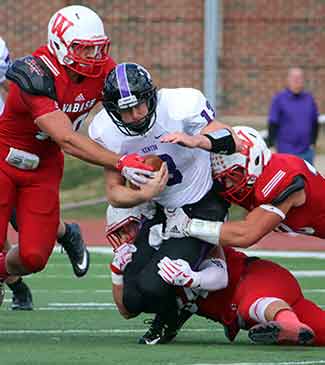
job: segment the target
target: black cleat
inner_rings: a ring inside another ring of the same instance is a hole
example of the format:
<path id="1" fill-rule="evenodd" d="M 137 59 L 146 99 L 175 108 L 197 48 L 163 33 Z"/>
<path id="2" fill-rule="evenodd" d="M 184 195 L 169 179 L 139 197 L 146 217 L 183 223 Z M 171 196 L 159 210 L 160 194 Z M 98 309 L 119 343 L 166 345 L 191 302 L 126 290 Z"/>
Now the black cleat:
<path id="1" fill-rule="evenodd" d="M 19 290 L 15 291 L 13 291 L 11 309 L 14 310 L 24 310 L 26 311 L 33 310 L 33 304 L 32 295 L 30 290 L 28 286 L 23 282 L 21 282 L 19 286 Z"/>
<path id="2" fill-rule="evenodd" d="M 281 324 L 275 321 L 270 321 L 270 322 L 258 324 L 249 329 L 248 335 L 249 339 L 254 343 L 259 344 L 283 344 L 304 345 L 308 345 L 313 343 L 315 335 L 313 331 L 308 325 L 302 324 L 300 328 L 292 329 L 281 326 Z"/>
<path id="3" fill-rule="evenodd" d="M 70 224 L 66 224 L 66 233 L 62 238 L 58 239 L 58 243 L 61 244 L 68 256 L 72 266 L 74 273 L 77 277 L 85 276 L 89 268 L 89 262 L 90 260 L 89 253 L 82 237 L 81 230 L 79 225 L 75 223 Z"/>
<path id="4" fill-rule="evenodd" d="M 145 323 L 150 323 L 150 326 L 146 333 L 141 337 L 139 338 L 138 343 L 141 344 L 151 345 L 160 344 L 166 344 L 172 341 L 176 337 L 177 333 L 176 329 L 171 329 L 168 325 L 164 323 L 157 314 L 154 319 L 145 321 Z"/>

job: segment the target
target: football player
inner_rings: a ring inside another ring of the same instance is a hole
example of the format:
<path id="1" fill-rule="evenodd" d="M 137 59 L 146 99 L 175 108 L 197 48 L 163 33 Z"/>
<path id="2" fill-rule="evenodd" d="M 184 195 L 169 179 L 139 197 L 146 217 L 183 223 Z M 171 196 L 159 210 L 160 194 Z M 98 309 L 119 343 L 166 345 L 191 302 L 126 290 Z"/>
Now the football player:
<path id="1" fill-rule="evenodd" d="M 168 284 L 184 287 L 184 291 L 179 302 L 183 309 L 218 322 L 224 325 L 226 335 L 230 342 L 234 340 L 240 329 L 248 330 L 248 336 L 253 343 L 262 344 L 325 345 L 325 312 L 313 302 L 305 298 L 298 282 L 292 274 L 285 268 L 271 261 L 249 256 L 230 247 L 224 248 L 225 260 L 210 258 L 209 271 L 204 268 L 194 272 L 185 260 L 171 260 L 166 256 L 159 264 L 159 274 Z M 224 272 L 222 268 L 226 263 L 227 267 Z M 229 282 L 224 285 L 226 276 Z"/>
<path id="2" fill-rule="evenodd" d="M 19 276 L 12 276 L 6 279 L 6 283 L 9 288 L 12 292 L 12 301 L 11 308 L 14 310 L 30 310 L 33 308 L 32 297 L 29 287 L 26 284 Z M 4 40 L 0 36 L 0 115 L 2 114 L 4 107 L 4 103 L 7 95 L 8 89 L 8 82 L 5 76 L 7 70 L 10 64 L 10 56 L 9 51 Z M 11 248 L 10 244 L 7 239 L 4 244 L 4 247 L 7 252 Z M 0 296 L 3 297 L 4 293 Z"/>
<path id="3" fill-rule="evenodd" d="M 177 145 L 161 143 L 161 139 L 164 134 L 180 129 L 192 135 L 206 134 L 213 145 L 213 151 L 231 153 L 240 147 L 231 131 L 215 119 L 215 114 L 209 103 L 200 91 L 188 88 L 168 89 L 157 90 L 148 71 L 140 65 L 133 63 L 121 63 L 106 78 L 104 88 L 104 109 L 95 116 L 89 128 L 89 136 L 106 148 L 119 154 L 136 153 L 143 155 L 153 154 L 159 156 L 165 163 L 152 181 L 136 190 L 128 188 L 118 171 L 106 168 L 106 186 L 108 202 L 115 207 L 125 208 L 132 207 L 152 199 L 166 209 L 168 214 L 173 214 L 173 210 L 178 207 L 183 207 L 191 217 L 204 217 L 214 220 L 222 220 L 227 213 L 227 204 L 221 199 L 214 199 L 216 195 L 211 174 L 209 153 L 198 148 L 194 150 L 185 149 Z M 173 288 L 165 284 L 157 274 L 157 262 L 166 255 L 176 258 L 184 258 L 193 264 L 199 262 L 210 246 L 197 239 L 166 239 L 158 251 L 153 251 L 149 261 L 142 262 L 139 250 L 147 250 L 151 222 L 143 224 L 138 237 L 139 244 L 136 258 L 126 268 L 124 278 L 124 292 L 123 303 L 130 313 L 158 313 L 159 319 L 153 324 L 154 328 L 140 339 L 140 343 L 156 343 L 162 340 L 159 326 L 163 322 L 171 327 L 176 323 L 175 294 Z M 154 223 L 165 218 L 161 215 Z M 151 297 L 151 300 L 143 300 L 144 296 Z"/>
<path id="4" fill-rule="evenodd" d="M 179 317 L 178 328 L 194 313 L 224 324 L 225 334 L 230 341 L 234 341 L 240 329 L 248 330 L 248 336 L 255 343 L 262 344 L 275 343 L 279 344 L 283 343 L 301 345 L 308 344 L 325 345 L 325 313 L 315 304 L 304 297 L 298 282 L 288 270 L 271 261 L 248 256 L 231 248 L 225 248 L 224 254 L 221 248 L 216 247 L 209 257 L 201 263 L 197 271 L 193 271 L 188 263 L 184 260 L 179 259 L 175 260 L 165 257 L 158 263 L 159 269 L 158 273 L 167 284 L 184 288 L 177 291 L 177 301 L 181 316 Z M 151 219 L 154 213 L 154 206 L 144 205 L 140 208 L 122 209 L 109 207 L 107 211 L 107 238 L 114 251 L 113 259 L 110 265 L 112 280 L 113 297 L 119 311 L 124 318 L 129 319 L 134 317 L 139 313 L 130 313 L 123 303 L 124 283 L 123 276 L 128 264 L 133 260 L 137 260 L 138 248 L 136 238 L 144 218 Z M 177 332 L 172 333 L 166 332 L 167 342 L 176 336 Z M 152 226 L 150 235 L 152 242 L 158 239 Z M 151 255 L 149 249 L 145 254 Z"/>
<path id="5" fill-rule="evenodd" d="M 217 222 L 205 222 L 201 220 L 190 220 L 180 209 L 174 216 L 174 222 L 167 225 L 170 229 L 177 226 L 168 236 L 180 236 L 209 237 L 209 242 L 226 246 L 249 247 L 273 230 L 285 232 L 293 232 L 325 238 L 325 202 L 324 197 L 325 179 L 314 167 L 307 162 L 292 155 L 272 153 L 256 130 L 248 127 L 235 127 L 234 129 L 238 137 L 242 139 L 245 146 L 241 151 L 228 156 L 212 153 L 211 156 L 213 177 L 218 184 L 220 193 L 228 201 L 246 208 L 249 212 L 245 219 L 241 221 Z M 179 133 L 175 136 L 164 137 L 190 147 L 188 140 L 194 145 L 193 138 Z"/>
<path id="6" fill-rule="evenodd" d="M 24 275 L 40 271 L 44 268 L 55 244 L 59 222 L 59 188 L 63 170 L 63 155 L 61 150 L 83 160 L 102 166 L 116 168 L 130 178 L 137 179 L 139 171 L 146 176 L 152 175 L 150 166 L 146 166 L 138 155 L 122 156 L 103 148 L 93 141 L 77 132 L 90 111 L 102 97 L 102 87 L 105 75 L 116 65 L 108 53 L 110 41 L 105 33 L 102 21 L 96 13 L 89 8 L 75 5 L 63 8 L 54 14 L 48 23 L 48 44 L 37 49 L 33 54 L 14 61 L 7 71 L 6 76 L 10 83 L 4 111 L 0 119 L 0 200 L 1 204 L 0 227 L 0 247 L 2 251 L 6 236 L 8 223 L 13 207 L 17 208 L 17 218 L 19 225 L 19 241 L 18 246 L 0 254 L 0 277 L 3 282 L 9 275 Z M 82 269 L 87 264 L 85 255 L 79 264 Z"/>

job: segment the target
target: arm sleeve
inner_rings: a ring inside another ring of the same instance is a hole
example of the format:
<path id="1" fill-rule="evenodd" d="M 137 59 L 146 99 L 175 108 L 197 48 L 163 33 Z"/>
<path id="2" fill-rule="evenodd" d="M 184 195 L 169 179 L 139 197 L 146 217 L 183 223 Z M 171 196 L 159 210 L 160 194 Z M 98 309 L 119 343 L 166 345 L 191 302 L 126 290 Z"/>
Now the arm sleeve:
<path id="1" fill-rule="evenodd" d="M 203 261 L 200 267 L 200 271 L 196 273 L 199 275 L 200 289 L 211 291 L 219 290 L 227 287 L 228 283 L 228 277 L 227 266 L 225 261 L 219 258 L 214 258 Z"/>

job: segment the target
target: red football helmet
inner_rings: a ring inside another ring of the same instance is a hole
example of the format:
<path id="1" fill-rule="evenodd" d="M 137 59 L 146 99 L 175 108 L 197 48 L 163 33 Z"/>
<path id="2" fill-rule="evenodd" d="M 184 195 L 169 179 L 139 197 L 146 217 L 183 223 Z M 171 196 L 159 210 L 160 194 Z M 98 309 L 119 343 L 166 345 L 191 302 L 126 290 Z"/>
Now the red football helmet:
<path id="1" fill-rule="evenodd" d="M 106 212 L 106 219 L 107 223 L 106 228 L 106 237 L 110 246 L 115 250 L 120 246 L 125 243 L 129 244 L 133 244 L 139 231 L 141 227 L 141 223 L 144 218 L 152 219 L 155 213 L 155 208 L 153 203 L 146 203 L 134 208 L 115 208 L 109 205 Z"/>
<path id="2" fill-rule="evenodd" d="M 267 146 L 263 139 L 257 131 L 250 127 L 240 127 L 242 126 L 233 128 L 238 137 L 244 141 L 244 147 L 242 151 L 231 155 L 211 154 L 212 172 L 214 180 L 215 178 L 221 184 L 222 194 L 228 201 L 240 203 L 249 195 L 256 180 L 261 174 L 271 157 L 271 151 Z"/>
<path id="3" fill-rule="evenodd" d="M 108 53 L 110 41 L 105 34 L 103 23 L 98 15 L 93 11 L 87 7 L 76 5 L 63 8 L 55 13 L 50 20 L 48 26 L 48 48 L 57 58 L 59 63 L 67 67 L 77 73 L 89 77 L 97 77 L 103 72 L 103 66 L 109 58 Z"/>

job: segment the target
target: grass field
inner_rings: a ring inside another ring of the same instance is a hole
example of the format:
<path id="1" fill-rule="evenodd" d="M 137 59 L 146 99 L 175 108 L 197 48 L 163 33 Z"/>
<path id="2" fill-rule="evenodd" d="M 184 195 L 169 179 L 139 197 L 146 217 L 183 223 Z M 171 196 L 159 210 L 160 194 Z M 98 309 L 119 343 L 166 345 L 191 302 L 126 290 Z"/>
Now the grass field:
<path id="1" fill-rule="evenodd" d="M 86 278 L 75 280 L 65 256 L 55 252 L 50 260 L 48 267 L 44 272 L 26 278 L 33 290 L 35 308 L 34 312 L 13 312 L 9 310 L 10 298 L 7 291 L 5 302 L 0 310 L 1 325 L 0 330 L 0 364 L 13 365 L 51 365 L 130 364 L 134 365 L 153 364 L 220 364 L 244 365 L 253 364 L 280 365 L 325 364 L 325 350 L 321 348 L 312 348 L 277 346 L 258 346 L 250 344 L 244 331 L 239 335 L 234 344 L 227 343 L 221 326 L 199 317 L 193 318 L 186 324 L 174 343 L 167 345 L 146 346 L 137 344 L 137 338 L 145 332 L 147 326 L 142 321 L 150 315 L 145 315 L 129 321 L 124 320 L 117 312 L 112 299 L 110 279 L 106 265 L 109 260 L 109 254 L 92 254 L 92 265 Z M 296 272 L 307 296 L 321 305 L 325 307 L 324 272 L 324 260 L 304 258 L 295 259 L 277 258 L 275 260 Z M 306 275 L 306 270 L 319 270 L 312 278 Z"/>

